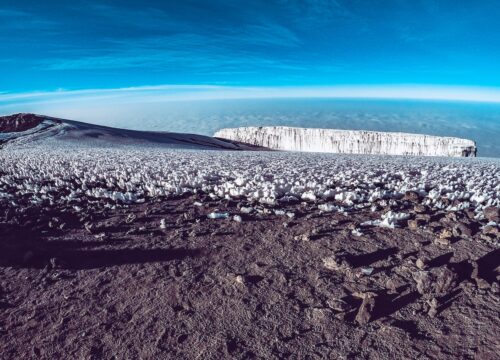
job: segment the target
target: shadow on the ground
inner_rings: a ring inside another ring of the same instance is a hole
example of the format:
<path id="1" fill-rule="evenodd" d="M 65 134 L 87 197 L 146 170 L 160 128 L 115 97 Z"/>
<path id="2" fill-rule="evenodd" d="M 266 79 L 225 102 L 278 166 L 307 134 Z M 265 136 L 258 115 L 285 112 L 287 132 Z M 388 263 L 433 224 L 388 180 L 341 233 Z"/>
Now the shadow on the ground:
<path id="1" fill-rule="evenodd" d="M 440 267 L 449 263 L 452 258 L 454 254 L 453 252 L 448 252 L 448 253 L 438 256 L 435 258 L 429 261 L 428 264 L 429 267 L 432 268 Z"/>
<path id="2" fill-rule="evenodd" d="M 60 240 L 48 241 L 44 240 L 36 233 L 18 226 L 5 226 L 1 225 L 0 232 L 0 266 L 35 268 L 42 268 L 54 262 L 56 267 L 72 269 L 88 269 L 139 263 L 161 262 L 175 260 L 181 260 L 185 258 L 198 256 L 203 252 L 199 249 L 175 248 L 169 249 L 159 248 L 151 249 L 109 248 L 116 242 L 96 241 L 68 241 Z M 104 245 L 108 248 L 103 249 Z"/>
<path id="3" fill-rule="evenodd" d="M 439 301 L 440 305 L 437 310 L 438 314 L 442 312 L 448 308 L 452 305 L 454 301 L 458 299 L 462 293 L 462 289 L 455 289 L 455 290 L 439 298 Z"/>
<path id="4" fill-rule="evenodd" d="M 500 249 L 495 249 L 481 257 L 477 261 L 478 273 L 478 277 L 483 279 L 491 284 L 496 281 L 497 276 L 500 268 Z M 455 263 L 449 263 L 449 268 L 453 270 L 457 274 L 459 283 L 463 281 L 471 278 L 474 267 L 471 262 L 472 261 L 465 260 Z"/>
<path id="5" fill-rule="evenodd" d="M 497 276 L 500 269 L 500 249 L 497 249 L 490 252 L 477 260 L 478 268 L 478 276 L 484 279 L 490 283 L 490 284 L 496 281 Z"/>
<path id="6" fill-rule="evenodd" d="M 415 339 L 428 340 L 429 336 L 422 332 L 420 330 L 418 327 L 417 322 L 409 320 L 403 320 L 393 319 L 391 322 L 392 325 L 401 329 L 407 333 L 411 338 Z"/>
<path id="7" fill-rule="evenodd" d="M 396 247 L 390 247 L 392 248 L 380 249 L 375 251 L 367 254 L 353 255 L 350 254 L 345 256 L 345 258 L 351 266 L 356 267 L 367 266 L 372 264 L 378 261 L 384 260 L 397 253 L 399 249 Z"/>
<path id="8" fill-rule="evenodd" d="M 190 257 L 196 257 L 202 252 L 198 249 L 172 248 L 174 249 L 128 249 L 106 250 L 79 250 L 60 253 L 61 267 L 75 269 L 87 269 L 107 267 L 127 264 L 161 262 L 175 260 L 181 260 Z"/>
<path id="9" fill-rule="evenodd" d="M 0 310 L 3 309 L 14 308 L 15 306 L 11 304 L 6 302 L 0 301 Z"/>
<path id="10" fill-rule="evenodd" d="M 408 293 L 403 295 L 397 294 L 389 294 L 386 292 L 380 293 L 377 297 L 376 305 L 374 310 L 373 319 L 374 320 L 389 316 L 418 300 L 422 296 L 416 291 L 412 291 Z"/>

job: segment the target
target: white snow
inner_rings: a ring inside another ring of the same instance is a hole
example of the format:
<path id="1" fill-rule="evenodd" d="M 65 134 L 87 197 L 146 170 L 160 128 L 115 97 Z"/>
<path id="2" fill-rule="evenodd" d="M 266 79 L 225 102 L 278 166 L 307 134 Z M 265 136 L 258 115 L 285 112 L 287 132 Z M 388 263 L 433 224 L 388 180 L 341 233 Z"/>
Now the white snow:
<path id="1" fill-rule="evenodd" d="M 338 211 L 342 212 L 343 210 L 344 209 L 340 207 L 330 203 L 325 203 L 327 204 L 322 204 L 318 205 L 318 209 L 325 212 L 329 212 Z"/>
<path id="2" fill-rule="evenodd" d="M 0 150 L 0 201 L 15 201 L 19 195 L 25 195 L 34 202 L 45 204 L 56 202 L 78 207 L 82 201 L 94 201 L 104 199 L 113 204 L 122 204 L 142 202 L 148 199 L 203 191 L 213 199 L 245 199 L 276 207 L 293 202 L 317 203 L 322 211 L 345 211 L 376 206 L 384 207 L 401 201 L 405 191 L 412 190 L 425 194 L 422 203 L 449 211 L 470 208 L 481 217 L 484 206 L 500 206 L 500 161 L 475 158 L 411 158 L 388 156 L 347 155 L 274 152 L 176 150 L 157 147 L 102 147 L 94 148 L 86 146 L 57 147 L 50 143 L 42 143 L 36 146 L 14 147 Z M 379 221 L 388 227 L 396 226 L 406 215 L 390 213 Z M 254 210 L 241 207 L 240 212 L 246 213 Z M 326 193 L 330 199 L 325 205 Z"/>
<path id="3" fill-rule="evenodd" d="M 449 156 L 453 157 L 474 156 L 476 147 L 474 141 L 465 139 L 393 132 L 385 132 L 323 129 L 276 126 L 274 127 L 246 127 L 230 129 L 223 129 L 216 132 L 214 136 L 218 138 L 231 140 L 253 145 L 266 147 L 270 149 L 290 151 L 362 154 L 437 156 Z"/>
<path id="4" fill-rule="evenodd" d="M 398 223 L 409 218 L 410 216 L 409 214 L 403 213 L 395 213 L 391 211 L 388 212 L 382 215 L 382 219 L 380 220 L 367 221 L 361 224 L 363 226 L 374 226 L 385 227 L 393 229 L 398 226 Z"/>

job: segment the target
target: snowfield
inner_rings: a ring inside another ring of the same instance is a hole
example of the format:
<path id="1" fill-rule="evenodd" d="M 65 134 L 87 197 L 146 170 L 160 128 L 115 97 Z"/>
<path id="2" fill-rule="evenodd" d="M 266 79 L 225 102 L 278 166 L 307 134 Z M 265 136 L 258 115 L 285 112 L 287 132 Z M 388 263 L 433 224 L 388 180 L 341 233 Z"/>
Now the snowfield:
<path id="1" fill-rule="evenodd" d="M 0 201 L 10 201 L 14 203 L 21 197 L 34 203 L 51 205 L 57 203 L 72 205 L 77 212 L 82 202 L 106 199 L 106 206 L 143 202 L 147 199 L 174 196 L 202 191 L 214 198 L 251 200 L 274 207 L 293 202 L 317 202 L 320 211 L 345 211 L 372 207 L 373 211 L 405 200 L 411 190 L 422 204 L 449 211 L 468 209 L 475 211 L 478 219 L 482 218 L 482 208 L 489 206 L 500 206 L 500 161 L 475 158 L 464 159 L 351 155 L 269 152 L 243 152 L 182 150 L 148 147 L 91 148 L 87 147 L 54 147 L 48 142 L 33 147 L 0 149 Z M 405 218 L 405 214 L 389 214 L 380 222 L 381 226 L 390 226 Z"/>
<path id="2" fill-rule="evenodd" d="M 185 149 L 258 150 L 254 147 L 250 148 L 246 145 L 196 134 L 164 132 L 140 131 L 114 128 L 64 119 L 26 113 L 21 113 L 12 115 L 0 117 L 0 147 L 26 147 L 49 143 L 51 147 L 67 147 L 80 146 L 105 147 L 125 145 L 134 146 L 160 146 L 164 148 Z"/>

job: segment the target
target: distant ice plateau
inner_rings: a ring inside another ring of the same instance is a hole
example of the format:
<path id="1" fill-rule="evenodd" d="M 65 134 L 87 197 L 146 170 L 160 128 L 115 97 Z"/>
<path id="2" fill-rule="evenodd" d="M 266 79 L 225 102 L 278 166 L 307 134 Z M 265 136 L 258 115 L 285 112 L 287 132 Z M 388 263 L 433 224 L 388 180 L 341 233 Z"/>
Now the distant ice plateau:
<path id="1" fill-rule="evenodd" d="M 214 137 L 277 150 L 308 152 L 358 154 L 383 155 L 443 156 L 448 157 L 475 157 L 477 150 L 475 142 L 471 140 L 452 137 L 441 137 L 428 135 L 393 132 L 386 132 L 305 128 L 278 126 L 268 126 L 264 127 L 247 127 L 224 129 L 217 131 Z"/>

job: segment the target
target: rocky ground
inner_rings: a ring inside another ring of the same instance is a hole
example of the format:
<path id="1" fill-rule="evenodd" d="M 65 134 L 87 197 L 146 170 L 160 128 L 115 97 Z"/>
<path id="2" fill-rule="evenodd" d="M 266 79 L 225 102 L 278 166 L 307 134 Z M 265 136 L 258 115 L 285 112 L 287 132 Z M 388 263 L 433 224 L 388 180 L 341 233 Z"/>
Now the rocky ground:
<path id="1" fill-rule="evenodd" d="M 394 208 L 381 200 L 376 212 L 366 208 L 340 212 L 326 212 L 307 202 L 276 207 L 253 203 L 249 200 L 215 200 L 202 193 L 174 198 L 160 198 L 112 209 L 90 202 L 76 209 L 71 205 L 37 205 L 22 199 L 0 201 L 0 359 L 222 359 L 226 358 L 249 359 L 497 359 L 500 352 L 499 329 L 499 266 L 498 231 L 499 207 L 484 208 L 484 220 L 468 209 L 451 212 L 422 205 L 418 194 L 409 192 Z M 393 228 L 366 225 L 391 210 L 410 214 Z M 222 219 L 211 219 L 208 214 L 221 214 Z"/>

